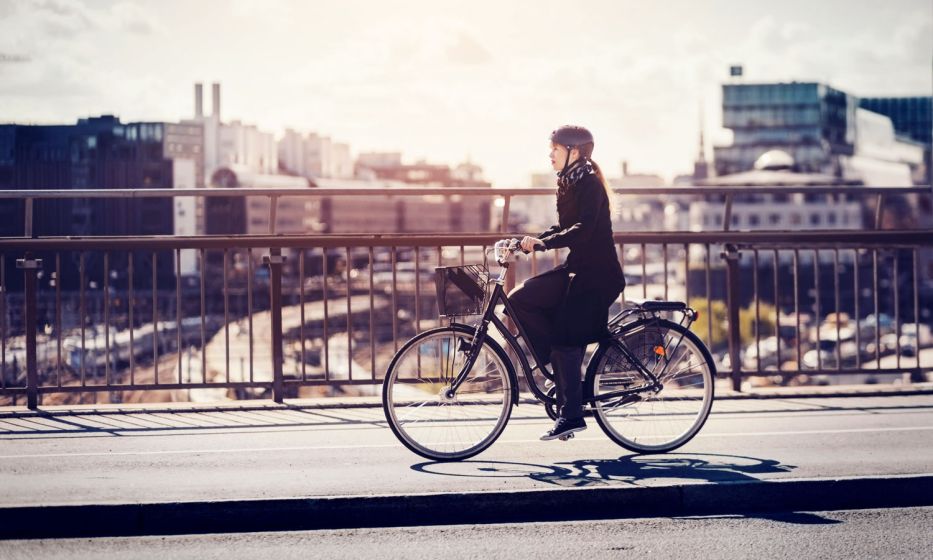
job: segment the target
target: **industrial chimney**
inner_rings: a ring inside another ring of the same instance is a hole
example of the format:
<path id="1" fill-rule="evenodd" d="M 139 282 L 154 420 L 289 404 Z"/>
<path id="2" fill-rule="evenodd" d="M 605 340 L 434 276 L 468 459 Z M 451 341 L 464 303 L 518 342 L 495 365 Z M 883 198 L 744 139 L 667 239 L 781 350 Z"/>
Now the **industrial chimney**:
<path id="1" fill-rule="evenodd" d="M 203 87 L 201 83 L 195 83 L 195 118 L 199 118 L 203 117 Z"/>
<path id="2" fill-rule="evenodd" d="M 212 84 L 212 104 L 213 114 L 219 122 L 221 116 L 220 109 L 220 84 L 216 82 Z"/>

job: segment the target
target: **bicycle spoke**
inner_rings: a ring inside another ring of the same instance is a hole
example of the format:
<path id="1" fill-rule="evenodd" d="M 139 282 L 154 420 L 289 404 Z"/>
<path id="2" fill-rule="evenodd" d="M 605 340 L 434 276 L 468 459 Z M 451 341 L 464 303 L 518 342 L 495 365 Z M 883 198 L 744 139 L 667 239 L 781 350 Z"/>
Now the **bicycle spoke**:
<path id="1" fill-rule="evenodd" d="M 487 343 L 480 348 L 475 364 L 465 373 L 457 390 L 450 396 L 447 392 L 467 364 L 468 354 L 459 350 L 461 341 L 467 337 L 448 327 L 422 333 L 407 343 L 399 352 L 386 376 L 384 387 L 384 399 L 387 421 L 404 444 L 417 453 L 433 459 L 462 458 L 477 453 L 489 445 L 502 431 L 511 409 L 509 374 L 504 362 Z M 414 386 L 403 381 L 415 378 L 413 372 L 418 376 L 428 375 L 430 379 L 420 379 Z M 415 395 L 418 402 L 407 404 Z"/>
<path id="2" fill-rule="evenodd" d="M 594 408 L 599 424 L 614 441 L 635 451 L 648 452 L 668 451 L 681 445 L 693 437 L 708 415 L 712 389 L 712 367 L 700 352 L 695 340 L 676 324 L 657 319 L 654 324 L 646 323 L 630 326 L 628 334 L 624 331 L 618 336 L 613 346 L 602 356 L 593 385 L 594 397 L 606 393 L 628 389 L 628 384 L 618 382 L 631 376 L 627 371 L 639 371 L 615 344 L 624 344 L 633 358 L 641 361 L 645 368 L 657 377 L 663 389 L 640 392 L 637 399 L 621 398 L 608 401 L 595 401 Z"/>

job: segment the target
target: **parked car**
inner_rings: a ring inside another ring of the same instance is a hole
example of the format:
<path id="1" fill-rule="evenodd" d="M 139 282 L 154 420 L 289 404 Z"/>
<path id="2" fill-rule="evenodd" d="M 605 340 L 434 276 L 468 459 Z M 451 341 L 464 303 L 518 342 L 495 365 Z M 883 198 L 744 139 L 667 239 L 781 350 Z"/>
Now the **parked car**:
<path id="1" fill-rule="evenodd" d="M 810 369 L 835 369 L 840 368 L 840 363 L 837 357 L 837 345 L 842 368 L 852 367 L 856 365 L 858 348 L 854 340 L 844 340 L 838 341 L 834 339 L 823 339 L 818 342 L 817 348 L 808 351 L 802 356 L 803 367 Z"/>
<path id="2" fill-rule="evenodd" d="M 933 336 L 929 325 L 923 324 L 919 324 L 919 333 L 917 323 L 907 323 L 902 325 L 901 329 L 900 344 L 902 355 L 911 356 L 916 356 L 919 349 L 930 346 L 933 342 Z"/>
<path id="3" fill-rule="evenodd" d="M 760 339 L 760 344 L 754 342 L 750 344 L 744 349 L 743 364 L 743 368 L 747 370 L 758 370 L 758 351 L 760 346 L 760 365 L 761 369 L 774 368 L 778 367 L 778 356 L 777 352 L 778 346 L 778 338 L 773 336 Z M 785 346 L 785 353 L 789 352 Z"/>

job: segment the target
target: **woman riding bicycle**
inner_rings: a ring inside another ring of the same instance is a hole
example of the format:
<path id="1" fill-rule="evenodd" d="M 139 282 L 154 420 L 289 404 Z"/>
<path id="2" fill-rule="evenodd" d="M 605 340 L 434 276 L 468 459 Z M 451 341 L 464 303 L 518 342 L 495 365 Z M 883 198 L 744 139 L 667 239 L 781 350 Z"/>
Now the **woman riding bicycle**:
<path id="1" fill-rule="evenodd" d="M 557 393 L 558 417 L 553 428 L 541 436 L 541 440 L 550 440 L 586 429 L 583 417 L 581 367 L 586 345 L 607 337 L 608 309 L 625 287 L 624 275 L 615 252 L 611 221 L 610 189 L 598 165 L 591 158 L 594 146 L 593 136 L 587 129 L 577 126 L 563 126 L 552 132 L 550 156 L 552 166 L 557 173 L 557 199 L 558 223 L 536 237 L 526 236 L 521 241 L 522 250 L 531 251 L 538 245 L 546 249 L 570 248 L 566 262 L 551 270 L 528 279 L 508 295 L 518 321 L 525 329 L 539 365 L 552 364 Z"/>

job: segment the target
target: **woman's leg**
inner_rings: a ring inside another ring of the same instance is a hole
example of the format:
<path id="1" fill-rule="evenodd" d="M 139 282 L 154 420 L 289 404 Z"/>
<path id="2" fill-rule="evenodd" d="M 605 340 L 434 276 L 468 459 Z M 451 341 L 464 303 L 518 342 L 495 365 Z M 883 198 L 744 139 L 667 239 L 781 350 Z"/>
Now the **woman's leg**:
<path id="1" fill-rule="evenodd" d="M 557 385 L 558 409 L 559 416 L 568 420 L 577 420 L 583 418 L 581 369 L 583 358 L 584 348 L 576 346 L 554 346 L 551 351 L 551 360 Z"/>
<path id="2" fill-rule="evenodd" d="M 544 433 L 540 439 L 547 441 L 560 438 L 567 439 L 576 432 L 585 430 L 587 426 L 583 417 L 581 368 L 584 351 L 584 347 L 574 346 L 553 346 L 551 353 L 551 358 L 557 390 L 558 417 L 552 429 Z"/>
<path id="3" fill-rule="evenodd" d="M 550 339 L 552 334 L 554 314 L 561 304 L 567 288 L 568 276 L 567 271 L 557 270 L 538 275 L 527 280 L 508 294 L 508 298 L 516 316 L 515 318 L 522 326 L 529 339 L 527 342 L 535 354 L 538 365 L 546 365 L 551 357 Z"/>

